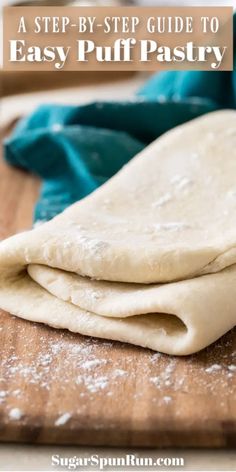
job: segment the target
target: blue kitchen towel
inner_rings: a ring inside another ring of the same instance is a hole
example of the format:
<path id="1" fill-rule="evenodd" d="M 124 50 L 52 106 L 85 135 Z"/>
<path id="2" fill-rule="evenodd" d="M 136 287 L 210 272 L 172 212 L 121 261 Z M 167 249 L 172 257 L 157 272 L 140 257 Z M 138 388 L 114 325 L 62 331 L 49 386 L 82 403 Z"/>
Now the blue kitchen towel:
<path id="1" fill-rule="evenodd" d="M 148 144 L 169 129 L 191 119 L 218 108 L 215 104 L 208 100 L 175 102 L 143 101 L 138 98 L 130 102 L 114 103 L 99 102 L 83 106 L 71 106 L 51 105 L 41 106 L 31 115 L 21 120 L 14 130 L 11 136 L 6 139 L 4 144 L 6 161 L 11 164 L 25 169 L 39 176 L 43 180 L 40 195 L 35 208 L 34 221 L 47 221 L 71 204 L 89 194 L 113 175 L 125 164 Z"/>
<path id="2" fill-rule="evenodd" d="M 98 102 L 83 106 L 71 106 L 51 105 L 41 106 L 33 113 L 19 122 L 10 136 L 4 142 L 5 158 L 9 164 L 26 169 L 42 178 L 41 192 L 35 210 L 34 221 L 47 221 L 71 204 L 87 195 L 109 179 L 113 175 L 126 163 L 152 141 L 171 128 L 209 112 L 222 108 L 236 108 L 236 72 L 180 72 L 164 72 L 153 76 L 129 102 Z"/>
<path id="3" fill-rule="evenodd" d="M 224 71 L 168 71 L 152 76 L 150 80 L 142 87 L 138 93 L 139 95 L 151 100 L 159 99 L 181 101 L 189 98 L 191 101 L 194 97 L 201 100 L 207 98 L 217 105 L 221 108 L 236 108 L 236 14 L 233 15 L 233 27 L 234 35 L 233 40 L 234 62 L 234 69 L 232 72 Z"/>

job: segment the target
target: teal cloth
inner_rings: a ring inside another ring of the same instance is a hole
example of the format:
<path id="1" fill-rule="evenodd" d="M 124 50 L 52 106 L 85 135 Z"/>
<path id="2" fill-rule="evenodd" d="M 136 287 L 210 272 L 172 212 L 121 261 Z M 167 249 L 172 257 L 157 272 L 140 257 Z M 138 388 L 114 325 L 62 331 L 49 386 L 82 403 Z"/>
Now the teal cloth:
<path id="1" fill-rule="evenodd" d="M 164 72 L 152 77 L 131 101 L 121 102 L 100 102 L 82 106 L 74 106 L 48 105 L 39 107 L 35 112 L 20 121 L 11 135 L 4 142 L 4 155 L 8 163 L 26 169 L 42 178 L 41 192 L 35 208 L 34 221 L 47 221 L 76 201 L 86 196 L 106 181 L 147 145 L 169 129 L 201 115 L 222 108 L 236 108 L 236 70 L 232 72 Z"/>
<path id="2" fill-rule="evenodd" d="M 179 71 L 165 72 L 155 75 L 143 86 L 139 92 L 140 95 L 153 100 L 162 98 L 166 100 L 182 101 L 188 98 L 192 100 L 193 98 L 204 100 L 207 98 L 222 108 L 236 108 L 236 13 L 233 17 L 233 27 L 234 35 L 233 39 L 234 61 L 234 72 L 222 71 L 211 71 L 207 72 L 195 71 Z"/>
<path id="3" fill-rule="evenodd" d="M 188 120 L 192 119 L 204 113 L 217 109 L 217 106 L 207 101 L 198 103 L 186 102 L 176 103 L 172 102 L 160 103 L 156 101 L 140 101 L 137 97 L 136 101 L 117 103 L 95 103 L 81 107 L 52 105 L 42 106 L 27 118 L 21 120 L 10 137 L 4 143 L 6 161 L 11 164 L 26 169 L 42 178 L 41 192 L 35 208 L 34 221 L 48 220 L 76 201 L 84 197 L 97 188 L 113 175 L 126 163 L 149 143 L 169 129 Z"/>

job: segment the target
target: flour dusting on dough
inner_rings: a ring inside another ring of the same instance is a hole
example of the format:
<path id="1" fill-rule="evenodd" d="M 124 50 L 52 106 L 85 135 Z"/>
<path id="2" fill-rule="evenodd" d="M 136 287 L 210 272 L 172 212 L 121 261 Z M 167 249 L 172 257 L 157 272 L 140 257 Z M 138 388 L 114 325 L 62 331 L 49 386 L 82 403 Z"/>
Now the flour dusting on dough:
<path id="1" fill-rule="evenodd" d="M 228 190 L 227 197 L 228 197 L 236 201 L 236 189 L 234 188 L 233 190 L 232 188 L 229 192 Z"/>
<path id="2" fill-rule="evenodd" d="M 177 190 L 185 189 L 187 187 L 191 185 L 193 185 L 194 181 L 186 176 L 181 175 L 177 174 L 171 180 L 171 184 L 173 184 Z"/>
<path id="3" fill-rule="evenodd" d="M 162 223 L 153 225 L 154 229 L 157 231 L 178 231 L 188 229 L 192 228 L 191 227 L 191 226 L 183 222 L 170 222 L 168 223 Z"/>
<path id="4" fill-rule="evenodd" d="M 170 193 L 166 193 L 155 202 L 152 203 L 152 207 L 158 208 L 156 207 L 161 207 L 172 200 L 172 197 Z"/>

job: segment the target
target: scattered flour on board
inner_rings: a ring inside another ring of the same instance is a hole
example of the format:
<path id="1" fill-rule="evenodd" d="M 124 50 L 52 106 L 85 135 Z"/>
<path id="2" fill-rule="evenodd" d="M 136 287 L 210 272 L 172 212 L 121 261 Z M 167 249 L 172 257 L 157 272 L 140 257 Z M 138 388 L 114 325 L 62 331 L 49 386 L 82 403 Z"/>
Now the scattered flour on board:
<path id="1" fill-rule="evenodd" d="M 164 396 L 163 398 L 163 402 L 167 404 L 168 404 L 172 401 L 172 397 L 170 396 Z"/>
<path id="2" fill-rule="evenodd" d="M 32 402 L 38 396 L 47 398 L 47 408 L 54 407 L 54 397 L 46 394 L 55 391 L 55 384 L 60 398 L 60 411 L 54 424 L 59 427 L 71 419 L 71 403 L 76 397 L 76 410 L 86 415 L 87 409 L 94 401 L 95 395 L 98 402 L 104 402 L 114 401 L 113 398 L 121 398 L 124 393 L 131 391 L 135 402 L 144 401 L 148 397 L 151 402 L 155 402 L 155 407 L 176 408 L 176 396 L 183 391 L 186 396 L 198 392 L 207 395 L 211 394 L 220 405 L 227 404 L 228 398 L 235 395 L 236 361 L 236 353 L 233 349 L 233 338 L 229 341 L 221 340 L 208 350 L 205 363 L 196 361 L 197 356 L 191 356 L 186 359 L 172 357 L 139 348 L 131 347 L 124 349 L 125 344 L 87 338 L 71 334 L 65 331 L 48 330 L 44 327 L 33 323 L 29 325 L 16 320 L 14 324 L 14 328 L 20 342 L 27 347 L 27 351 L 23 351 L 21 356 L 14 351 L 14 346 L 9 347 L 8 354 L 2 357 L 0 363 L 0 411 L 6 412 L 11 420 L 19 420 L 23 414 L 20 408 L 28 411 L 28 405 L 33 406 Z M 15 406 L 9 412 L 8 403 Z"/>
<path id="3" fill-rule="evenodd" d="M 116 378 L 117 377 L 123 377 L 128 375 L 128 372 L 122 369 L 115 369 L 112 374 L 112 376 Z"/>
<path id="4" fill-rule="evenodd" d="M 82 369 L 92 369 L 97 367 L 101 365 L 105 365 L 107 362 L 107 360 L 103 359 L 93 359 L 81 363 L 81 364 Z"/>
<path id="5" fill-rule="evenodd" d="M 92 375 L 82 376 L 84 375 L 79 375 L 76 380 L 76 384 L 79 385 L 83 384 L 87 391 L 92 392 L 90 393 L 95 393 L 101 390 L 104 390 L 108 385 L 109 380 L 107 376 L 101 376 L 93 377 Z"/>
<path id="6" fill-rule="evenodd" d="M 22 411 L 18 408 L 12 408 L 9 412 L 9 418 L 12 420 L 19 420 L 21 419 L 23 415 Z"/>
<path id="7" fill-rule="evenodd" d="M 214 364 L 209 367 L 205 369 L 206 374 L 207 373 L 211 373 L 219 371 L 222 368 L 221 365 L 217 364 Z"/>
<path id="8" fill-rule="evenodd" d="M 59 426 L 63 425 L 67 423 L 71 417 L 71 414 L 69 413 L 65 413 L 61 415 L 55 422 L 55 426 Z"/>

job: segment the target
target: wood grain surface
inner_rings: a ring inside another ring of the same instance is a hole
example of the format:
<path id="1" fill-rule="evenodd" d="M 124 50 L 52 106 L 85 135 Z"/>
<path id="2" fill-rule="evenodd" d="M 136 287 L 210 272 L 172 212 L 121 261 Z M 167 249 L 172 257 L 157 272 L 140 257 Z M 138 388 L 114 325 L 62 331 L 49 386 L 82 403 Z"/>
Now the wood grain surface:
<path id="1" fill-rule="evenodd" d="M 19 319 L 1 311 L 0 338 L 0 441 L 83 445 L 179 447 L 232 447 L 236 445 L 236 367 L 236 331 L 231 331 L 215 344 L 198 354 L 188 357 L 176 358 L 116 342 L 110 342 L 87 338 L 64 331 L 52 329 L 46 326 Z M 0 239 L 31 226 L 32 211 L 39 187 L 39 182 L 31 176 L 19 170 L 10 168 L 1 161 L 0 166 Z"/>
<path id="2" fill-rule="evenodd" d="M 133 72 L 118 71 L 112 72 L 106 71 L 105 73 L 101 72 L 93 72 L 71 71 L 70 72 L 62 71 L 55 77 L 54 71 L 50 72 L 41 72 L 7 71 L 0 69 L 0 79 L 1 97 L 41 90 L 70 87 L 80 87 L 78 86 L 106 83 L 121 80 L 131 77 L 136 74 Z"/>

